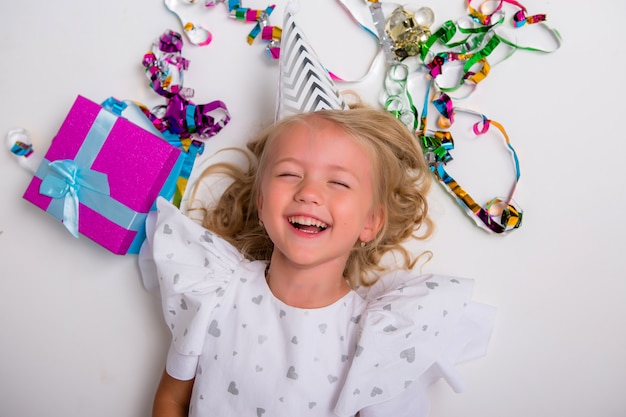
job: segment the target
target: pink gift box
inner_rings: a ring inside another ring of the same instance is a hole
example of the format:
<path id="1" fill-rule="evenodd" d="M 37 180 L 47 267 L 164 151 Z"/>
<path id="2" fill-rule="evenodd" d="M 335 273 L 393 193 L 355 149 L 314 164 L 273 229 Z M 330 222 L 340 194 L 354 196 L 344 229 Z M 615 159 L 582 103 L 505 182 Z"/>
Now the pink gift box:
<path id="1" fill-rule="evenodd" d="M 38 207 L 65 223 L 71 232 L 70 223 L 77 225 L 77 231 L 116 254 L 137 253 L 145 237 L 145 219 L 160 194 L 168 200 L 172 197 L 184 158 L 182 151 L 164 140 L 159 133 L 143 115 L 133 117 L 135 124 L 117 113 L 127 105 L 113 100 L 117 106 L 108 106 L 112 111 L 83 97 L 78 96 L 51 145 L 23 197 Z M 66 180 L 66 176 L 54 169 L 58 164 L 73 167 L 77 179 Z M 95 176 L 109 185 L 107 190 L 91 186 L 88 179 Z M 77 220 L 71 223 L 72 203 L 78 202 Z M 59 190 L 57 194 L 48 192 L 50 182 L 57 185 Z M 77 182 L 79 186 L 69 186 Z"/>

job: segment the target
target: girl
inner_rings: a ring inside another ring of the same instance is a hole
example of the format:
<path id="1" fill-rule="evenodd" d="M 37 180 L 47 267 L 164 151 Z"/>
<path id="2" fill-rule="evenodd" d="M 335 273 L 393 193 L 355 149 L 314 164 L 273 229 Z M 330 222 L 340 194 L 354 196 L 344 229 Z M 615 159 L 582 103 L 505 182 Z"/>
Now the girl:
<path id="1" fill-rule="evenodd" d="M 422 276 L 410 271 L 417 260 L 400 245 L 411 237 L 426 239 L 433 229 L 428 216 L 426 194 L 430 184 L 430 174 L 414 137 L 400 122 L 387 113 L 357 104 L 351 110 L 325 110 L 287 117 L 270 128 L 248 147 L 252 153 L 247 171 L 224 163 L 210 168 L 204 175 L 227 172 L 234 181 L 213 207 L 204 208 L 202 225 L 197 224 L 164 200 L 158 201 L 158 215 L 148 222 L 148 239 L 140 259 L 145 280 L 159 281 L 165 319 L 173 337 L 164 372 L 154 400 L 153 416 L 385 416 L 426 416 L 429 410 L 425 387 L 443 375 L 455 390 L 463 389 L 451 365 L 483 354 L 490 332 L 491 309 L 469 301 L 472 281 L 438 276 Z"/>

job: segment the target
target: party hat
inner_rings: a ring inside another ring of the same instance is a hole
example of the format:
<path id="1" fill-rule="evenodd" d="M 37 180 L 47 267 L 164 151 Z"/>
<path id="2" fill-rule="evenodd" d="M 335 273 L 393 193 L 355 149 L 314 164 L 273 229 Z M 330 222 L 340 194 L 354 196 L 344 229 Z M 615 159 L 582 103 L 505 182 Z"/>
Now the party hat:
<path id="1" fill-rule="evenodd" d="M 287 7 L 284 17 L 283 29 L 281 38 L 279 87 L 276 110 L 276 121 L 293 114 L 316 111 L 324 109 L 348 109 L 347 105 L 325 67 L 321 63 L 317 55 L 294 20 L 294 7 Z"/>

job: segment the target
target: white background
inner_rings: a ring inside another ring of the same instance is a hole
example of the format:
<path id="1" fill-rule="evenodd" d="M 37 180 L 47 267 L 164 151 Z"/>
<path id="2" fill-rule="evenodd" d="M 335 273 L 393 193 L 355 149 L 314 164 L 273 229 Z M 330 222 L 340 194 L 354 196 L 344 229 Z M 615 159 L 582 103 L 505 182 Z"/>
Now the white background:
<path id="1" fill-rule="evenodd" d="M 560 31 L 565 43 L 553 54 L 519 52 L 497 66 L 462 107 L 473 108 L 504 124 L 519 155 L 522 175 L 515 199 L 525 211 L 523 227 L 504 237 L 482 231 L 441 187 L 435 185 L 430 202 L 438 228 L 431 240 L 415 249 L 432 248 L 436 255 L 424 271 L 476 278 L 475 299 L 497 306 L 498 317 L 487 357 L 460 367 L 470 390 L 457 396 L 443 382 L 432 387 L 433 416 L 520 417 L 621 417 L 626 416 L 626 268 L 624 264 L 624 158 L 626 147 L 620 122 L 626 114 L 621 102 L 626 93 L 621 62 L 625 4 L 610 0 L 560 2 L 524 0 L 530 14 L 547 13 L 550 25 Z M 147 416 L 170 336 L 162 321 L 158 299 L 143 290 L 134 256 L 116 256 L 85 238 L 75 240 L 56 220 L 20 198 L 31 178 L 6 151 L 0 157 L 0 416 Z M 18 126 L 29 130 L 37 153 L 45 151 L 78 93 L 98 102 L 110 96 L 155 105 L 164 102 L 149 87 L 140 62 L 154 40 L 167 28 L 180 31 L 179 21 L 159 0 L 109 1 L 6 1 L 0 17 L 0 135 Z M 214 32 L 214 43 L 200 48 L 186 43 L 182 54 L 191 61 L 184 85 L 196 89 L 195 103 L 223 100 L 232 112 L 232 123 L 208 143 L 200 167 L 219 148 L 243 144 L 272 119 L 278 70 L 258 39 L 251 47 L 244 40 L 252 25 L 228 19 L 224 3 L 205 11 L 199 3 L 191 15 Z M 353 81 L 365 75 L 376 52 L 376 42 L 349 19 L 337 1 L 304 1 L 298 19 L 327 68 Z M 455 136 L 457 146 L 455 176 L 480 203 L 509 191 L 512 168 L 507 152 L 488 154 L 488 140 L 479 141 L 461 129 Z M 456 20 L 466 13 L 463 0 L 431 1 L 437 27 L 446 19 Z M 382 80 L 380 60 L 367 79 L 351 86 L 375 105 Z M 280 0 L 270 23 L 281 26 L 284 0 Z M 267 2 L 245 0 L 244 7 L 265 8 Z M 364 9 L 363 1 L 349 2 Z"/>

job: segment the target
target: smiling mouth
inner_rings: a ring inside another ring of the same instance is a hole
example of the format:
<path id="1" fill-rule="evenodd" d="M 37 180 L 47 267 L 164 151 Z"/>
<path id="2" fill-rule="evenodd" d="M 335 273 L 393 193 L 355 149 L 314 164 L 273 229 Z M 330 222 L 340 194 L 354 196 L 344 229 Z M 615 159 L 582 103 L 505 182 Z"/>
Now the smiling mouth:
<path id="1" fill-rule="evenodd" d="M 288 219 L 289 223 L 295 228 L 303 232 L 312 234 L 321 232 L 327 229 L 329 225 L 319 220 L 313 218 L 301 216 L 289 216 Z"/>

